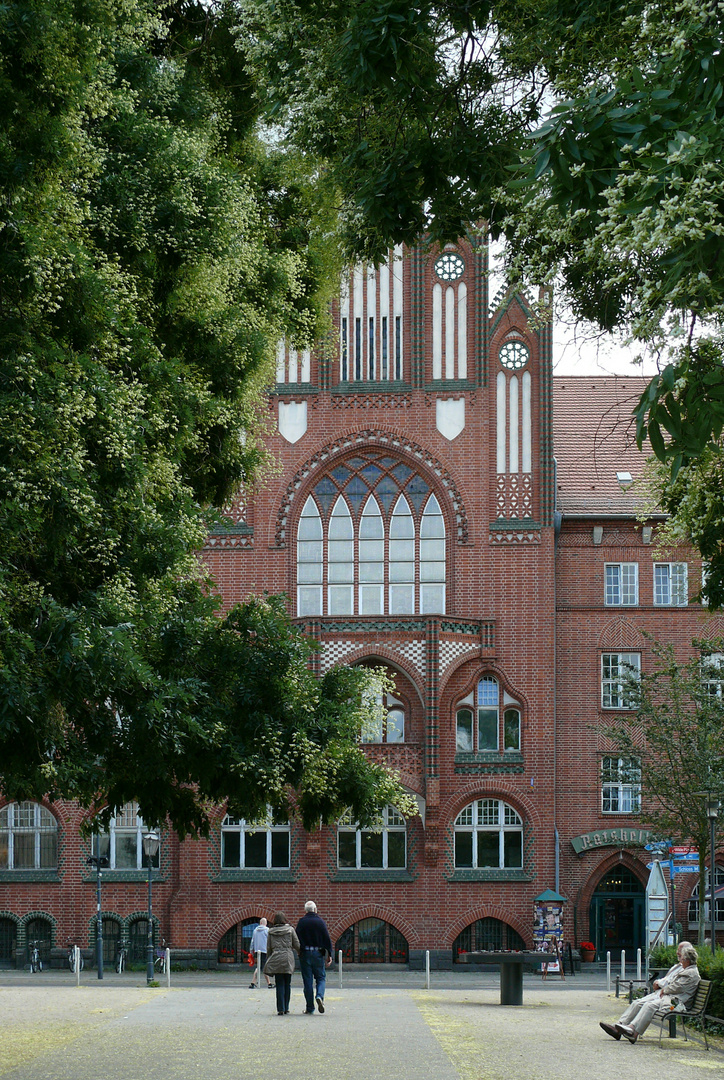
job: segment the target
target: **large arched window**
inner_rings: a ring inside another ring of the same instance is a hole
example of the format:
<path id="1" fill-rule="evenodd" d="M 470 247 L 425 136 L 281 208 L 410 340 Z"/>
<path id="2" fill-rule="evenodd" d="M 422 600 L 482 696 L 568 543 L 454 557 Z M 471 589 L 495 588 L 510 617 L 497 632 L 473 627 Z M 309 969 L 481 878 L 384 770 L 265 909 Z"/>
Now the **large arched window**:
<path id="1" fill-rule="evenodd" d="M 223 868 L 288 868 L 290 864 L 290 826 L 288 820 L 275 817 L 270 810 L 265 821 L 253 823 L 226 815 L 221 826 L 221 864 Z"/>
<path id="2" fill-rule="evenodd" d="M 408 465 L 382 453 L 370 453 L 338 465 L 318 481 L 304 503 L 297 530 L 297 615 L 401 615 L 444 613 L 446 602 L 446 527 L 440 504 L 425 478 Z"/>
<path id="3" fill-rule="evenodd" d="M 391 924 L 376 918 L 368 918 L 359 921 L 344 931 L 335 944 L 335 953 L 343 952 L 343 963 L 397 963 L 406 964 L 408 960 L 408 944 L 403 935 Z"/>
<path id="4" fill-rule="evenodd" d="M 56 819 L 46 808 L 32 801 L 6 804 L 0 811 L 0 869 L 18 870 L 25 869 L 52 869 L 57 867 L 57 846 L 58 828 Z"/>
<path id="5" fill-rule="evenodd" d="M 149 831 L 138 812 L 138 805 L 134 802 L 129 802 L 123 806 L 119 812 L 110 822 L 108 831 L 95 834 L 92 839 L 92 852 L 95 857 L 107 857 L 109 868 L 119 870 L 140 870 L 148 867 L 148 858 L 143 851 L 143 835 Z M 152 868 L 158 868 L 160 864 L 160 848 L 151 860 Z"/>
<path id="6" fill-rule="evenodd" d="M 460 955 L 474 951 L 492 951 L 511 950 L 520 951 L 526 948 L 525 942 L 517 931 L 509 925 L 493 917 L 487 917 L 476 921 L 465 928 L 458 936 L 453 944 L 453 962 L 459 962 Z"/>
<path id="7" fill-rule="evenodd" d="M 455 868 L 523 868 L 523 821 L 513 807 L 499 799 L 479 799 L 465 807 L 458 815 L 454 823 L 455 845 Z"/>
<path id="8" fill-rule="evenodd" d="M 341 818 L 338 825 L 338 866 L 342 869 L 404 869 L 406 865 L 406 826 L 404 817 L 392 806 L 387 806 L 383 812 L 381 825 L 377 830 L 360 829 L 348 813 Z"/>

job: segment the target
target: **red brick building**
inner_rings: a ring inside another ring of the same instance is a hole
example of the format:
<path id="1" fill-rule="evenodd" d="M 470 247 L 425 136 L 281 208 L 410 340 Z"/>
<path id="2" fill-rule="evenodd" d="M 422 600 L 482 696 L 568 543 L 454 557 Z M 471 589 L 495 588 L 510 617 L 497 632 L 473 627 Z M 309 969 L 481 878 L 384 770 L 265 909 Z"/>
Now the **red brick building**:
<path id="1" fill-rule="evenodd" d="M 379 271 L 354 270 L 335 309 L 337 337 L 316 354 L 280 349 L 271 400 L 276 426 L 269 445 L 281 469 L 230 508 L 228 527 L 210 536 L 204 555 L 228 604 L 263 590 L 288 594 L 292 613 L 320 643 L 319 671 L 338 663 L 384 665 L 394 680 L 385 729 L 367 734 L 367 752 L 396 768 L 419 804 L 420 816 L 406 821 L 391 806 L 381 833 L 361 833 L 350 820 L 308 836 L 294 823 L 269 821 L 264 829 L 220 816 L 210 842 L 179 842 L 165 834 L 153 883 L 156 932 L 196 963 L 240 962 L 257 918 L 281 908 L 294 918 L 312 896 L 348 960 L 421 963 L 426 949 L 441 966 L 472 947 L 516 947 L 533 942 L 534 899 L 549 888 L 564 896 L 564 936 L 575 943 L 591 937 L 602 953 L 643 946 L 647 832 L 639 825 L 637 779 L 603 733 L 603 726 L 625 703 L 619 681 L 622 663 L 648 663 L 644 629 L 687 650 L 692 637 L 719 622 L 687 598 L 699 588 L 700 566 L 688 551 L 661 561 L 654 548 L 656 520 L 640 526 L 628 487 L 643 467 L 626 420 L 644 382 L 636 378 L 553 378 L 550 328 L 534 323 L 522 297 L 488 297 L 485 245 L 470 237 L 440 252 L 400 251 Z M 95 936 L 95 880 L 76 807 L 23 805 L 0 808 L 0 964 L 22 960 L 28 939 L 62 946 L 68 936 L 89 947 Z M 141 850 L 142 827 L 130 806 L 100 843 L 112 866 L 103 872 L 104 937 L 109 962 L 120 938 L 142 959 L 146 931 L 146 877 Z M 678 884 L 678 918 L 687 929 L 693 874 Z"/>

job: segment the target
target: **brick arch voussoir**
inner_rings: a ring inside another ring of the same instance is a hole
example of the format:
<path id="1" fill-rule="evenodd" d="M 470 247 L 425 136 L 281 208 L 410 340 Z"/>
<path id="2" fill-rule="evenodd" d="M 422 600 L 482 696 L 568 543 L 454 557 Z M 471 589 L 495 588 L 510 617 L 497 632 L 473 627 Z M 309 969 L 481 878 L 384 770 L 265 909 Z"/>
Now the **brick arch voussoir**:
<path id="1" fill-rule="evenodd" d="M 289 528 L 293 502 L 305 495 L 311 483 L 344 457 L 366 447 L 387 450 L 433 475 L 432 488 L 439 494 L 446 490 L 449 500 L 443 500 L 444 505 L 456 521 L 454 538 L 458 544 L 468 544 L 470 529 L 465 501 L 449 470 L 440 460 L 423 447 L 400 433 L 375 429 L 364 429 L 343 434 L 333 442 L 325 445 L 298 468 L 280 499 L 273 537 L 269 537 L 270 545 L 279 548 L 287 548 L 290 539 Z"/>
<path id="2" fill-rule="evenodd" d="M 217 945 L 223 935 L 234 926 L 248 919 L 265 917 L 269 920 L 270 910 L 268 904 L 256 903 L 249 903 L 226 913 L 212 924 L 209 931 L 210 940 Z"/>
<path id="3" fill-rule="evenodd" d="M 472 777 L 464 786 L 458 788 L 440 807 L 440 827 L 444 828 L 453 823 L 459 811 L 477 798 L 498 798 L 508 803 L 521 813 L 525 822 L 536 832 L 542 827 L 540 811 L 534 802 L 525 794 L 519 790 L 517 777 L 487 776 Z"/>
<path id="4" fill-rule="evenodd" d="M 462 931 L 475 922 L 484 918 L 494 918 L 516 930 L 524 941 L 530 942 L 531 938 L 530 925 L 522 920 L 511 916 L 510 909 L 489 904 L 469 909 L 454 922 L 449 925 L 447 947 L 452 948 L 454 941 Z"/>
<path id="5" fill-rule="evenodd" d="M 19 927 L 21 922 L 21 918 L 12 912 L 8 910 L 0 910 L 0 919 L 4 919 L 13 922 L 16 927 L 16 931 Z"/>
<path id="6" fill-rule="evenodd" d="M 614 850 L 600 859 L 590 871 L 586 882 L 581 891 L 579 907 L 583 909 L 589 909 L 595 890 L 602 878 L 612 869 L 623 864 L 634 873 L 645 890 L 647 873 L 644 865 L 632 855 L 625 851 Z"/>
<path id="7" fill-rule="evenodd" d="M 329 927 L 331 938 L 334 944 L 346 929 L 365 918 L 377 918 L 394 926 L 404 937 L 409 947 L 416 947 L 418 942 L 418 932 L 415 927 L 401 916 L 398 911 L 379 904 L 369 904 L 352 910 L 348 912 Z"/>
<path id="8" fill-rule="evenodd" d="M 389 647 L 376 644 L 372 647 L 363 645 L 357 650 L 344 656 L 342 661 L 345 667 L 357 666 L 365 662 L 373 663 L 378 660 L 399 671 L 408 678 L 423 705 L 425 701 L 423 679 L 419 671 L 405 658 Z"/>

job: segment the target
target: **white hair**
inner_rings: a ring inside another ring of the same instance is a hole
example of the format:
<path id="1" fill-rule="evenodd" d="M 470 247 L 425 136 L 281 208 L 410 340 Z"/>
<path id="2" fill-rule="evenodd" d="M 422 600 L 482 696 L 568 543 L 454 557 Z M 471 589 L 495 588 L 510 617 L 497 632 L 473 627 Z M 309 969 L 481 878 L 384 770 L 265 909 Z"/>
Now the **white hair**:
<path id="1" fill-rule="evenodd" d="M 317 909 L 317 904 L 313 901 L 310 900 L 305 903 L 304 907 L 305 913 L 316 913 Z"/>

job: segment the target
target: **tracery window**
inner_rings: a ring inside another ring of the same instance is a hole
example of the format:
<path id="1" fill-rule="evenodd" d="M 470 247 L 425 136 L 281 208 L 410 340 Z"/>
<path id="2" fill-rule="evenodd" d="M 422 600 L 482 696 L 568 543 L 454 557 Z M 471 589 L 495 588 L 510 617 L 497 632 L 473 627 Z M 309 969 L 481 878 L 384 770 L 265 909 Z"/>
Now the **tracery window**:
<path id="1" fill-rule="evenodd" d="M 446 600 L 446 527 L 440 503 L 426 480 L 407 464 L 381 452 L 348 459 L 320 479 L 304 503 L 297 530 L 297 615 L 402 615 L 444 613 Z"/>
<path id="2" fill-rule="evenodd" d="M 361 742 L 366 743 L 400 743 L 405 741 L 405 715 L 403 703 L 388 692 L 383 699 L 377 698 L 381 707 L 376 718 L 362 733 Z"/>
<path id="3" fill-rule="evenodd" d="M 479 680 L 476 690 L 458 703 L 456 714 L 456 750 L 461 753 L 475 751 L 521 751 L 521 713 L 519 704 L 501 690 L 497 679 L 487 674 Z"/>

